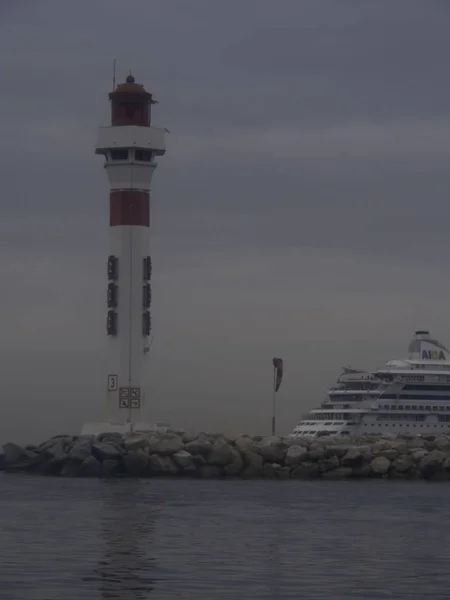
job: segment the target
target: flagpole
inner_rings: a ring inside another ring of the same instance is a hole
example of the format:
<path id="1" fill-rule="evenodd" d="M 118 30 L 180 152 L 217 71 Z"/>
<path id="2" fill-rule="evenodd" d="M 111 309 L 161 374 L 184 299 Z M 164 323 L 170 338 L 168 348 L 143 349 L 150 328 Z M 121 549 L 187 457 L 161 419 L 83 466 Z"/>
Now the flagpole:
<path id="1" fill-rule="evenodd" d="M 273 386 L 272 407 L 272 436 L 275 436 L 275 431 L 276 427 L 275 426 L 276 422 L 275 407 L 276 387 L 276 374 L 277 370 L 275 366 L 274 365 Z"/>

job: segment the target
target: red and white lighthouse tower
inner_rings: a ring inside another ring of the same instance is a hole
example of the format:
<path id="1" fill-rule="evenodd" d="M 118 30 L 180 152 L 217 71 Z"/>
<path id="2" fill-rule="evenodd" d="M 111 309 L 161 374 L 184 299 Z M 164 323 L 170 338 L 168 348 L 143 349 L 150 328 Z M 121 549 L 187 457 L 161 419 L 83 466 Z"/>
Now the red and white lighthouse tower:
<path id="1" fill-rule="evenodd" d="M 152 428 L 145 424 L 142 412 L 146 398 L 146 381 L 148 370 L 149 337 L 151 332 L 151 281 L 152 263 L 149 249 L 150 205 L 150 191 L 152 178 L 156 165 L 155 158 L 165 154 L 165 129 L 151 127 L 151 108 L 155 101 L 150 93 L 129 74 L 124 83 L 119 84 L 109 95 L 111 106 L 111 126 L 100 128 L 95 152 L 105 156 L 105 168 L 109 182 L 109 254 L 107 262 L 106 332 L 108 337 L 106 390 L 107 406 L 106 423 L 91 424 L 84 427 L 83 433 L 100 433 L 104 431 L 121 431 Z"/>

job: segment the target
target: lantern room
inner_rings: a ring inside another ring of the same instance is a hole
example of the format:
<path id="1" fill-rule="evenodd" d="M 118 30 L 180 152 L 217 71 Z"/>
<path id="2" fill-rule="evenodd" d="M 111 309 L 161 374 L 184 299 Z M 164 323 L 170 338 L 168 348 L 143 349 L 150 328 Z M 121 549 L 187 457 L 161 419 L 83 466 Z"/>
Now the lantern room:
<path id="1" fill-rule="evenodd" d="M 157 103 L 152 98 L 152 94 L 146 91 L 143 85 L 136 83 L 131 72 L 127 77 L 125 82 L 118 85 L 114 91 L 109 94 L 111 105 L 111 122 L 112 126 L 128 126 L 132 125 L 149 127 L 151 122 L 151 105 Z"/>

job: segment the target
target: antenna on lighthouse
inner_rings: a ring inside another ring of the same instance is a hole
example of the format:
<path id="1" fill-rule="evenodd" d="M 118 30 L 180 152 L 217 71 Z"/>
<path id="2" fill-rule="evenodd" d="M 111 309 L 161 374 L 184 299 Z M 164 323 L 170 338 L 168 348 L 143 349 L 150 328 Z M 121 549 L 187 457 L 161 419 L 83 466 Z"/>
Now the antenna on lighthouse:
<path id="1" fill-rule="evenodd" d="M 113 93 L 115 91 L 116 75 L 116 58 L 114 58 L 113 61 L 113 76 L 112 81 L 113 85 L 112 89 Z"/>

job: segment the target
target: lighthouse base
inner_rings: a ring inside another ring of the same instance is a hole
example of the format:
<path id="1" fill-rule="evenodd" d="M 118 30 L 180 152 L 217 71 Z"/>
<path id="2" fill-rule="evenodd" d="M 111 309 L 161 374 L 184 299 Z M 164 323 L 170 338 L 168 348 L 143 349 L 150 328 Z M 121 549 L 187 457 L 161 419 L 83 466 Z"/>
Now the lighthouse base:
<path id="1" fill-rule="evenodd" d="M 93 435 L 97 436 L 101 434 L 110 433 L 118 433 L 122 434 L 134 432 L 157 432 L 162 433 L 166 432 L 170 427 L 166 424 L 150 424 L 142 422 L 143 423 L 110 423 L 105 422 L 101 423 L 85 423 L 81 430 L 81 435 Z"/>

